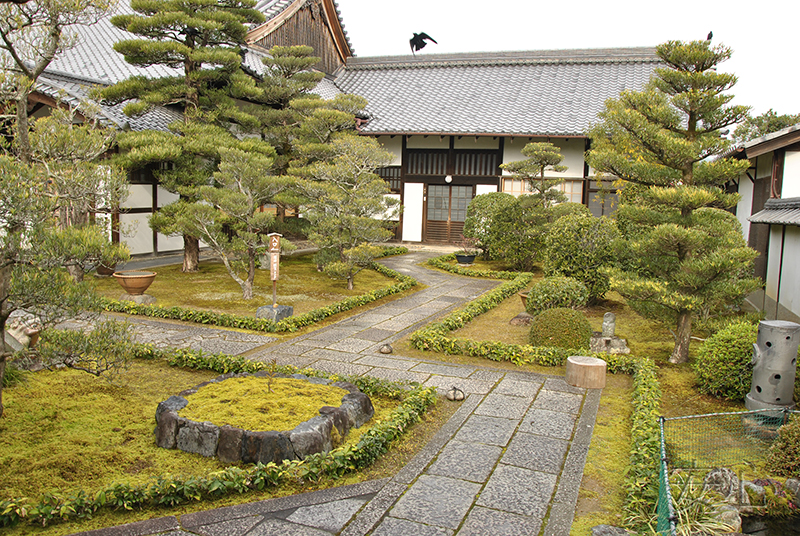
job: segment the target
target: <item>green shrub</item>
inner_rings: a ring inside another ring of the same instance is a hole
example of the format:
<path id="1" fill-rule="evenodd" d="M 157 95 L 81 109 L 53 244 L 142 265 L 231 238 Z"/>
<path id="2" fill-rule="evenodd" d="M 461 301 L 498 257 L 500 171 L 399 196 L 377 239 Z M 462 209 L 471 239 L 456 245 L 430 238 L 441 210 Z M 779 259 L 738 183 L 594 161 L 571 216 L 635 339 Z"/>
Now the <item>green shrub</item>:
<path id="1" fill-rule="evenodd" d="M 752 354 L 752 345 L 756 342 L 758 326 L 744 322 L 738 322 L 729 325 L 708 338 L 701 348 L 696 359 L 692 365 L 697 377 L 698 387 L 701 392 L 717 397 L 733 400 L 743 400 L 750 389 L 753 367 L 751 362 Z"/>
<path id="2" fill-rule="evenodd" d="M 546 276 L 562 276 L 571 277 L 580 281 L 587 287 L 590 301 L 601 300 L 610 287 L 608 275 L 602 271 L 605 266 L 609 266 L 613 260 L 613 243 L 619 237 L 614 220 L 604 217 L 598 218 L 586 213 L 574 213 L 562 217 L 554 221 L 545 240 L 546 251 L 543 268 Z"/>
<path id="3" fill-rule="evenodd" d="M 492 222 L 496 214 L 504 208 L 514 204 L 516 198 L 511 194 L 500 192 L 493 192 L 479 195 L 472 199 L 467 207 L 466 218 L 464 222 L 463 233 L 465 237 L 472 238 L 477 241 L 477 246 L 483 250 L 484 259 L 489 260 L 493 259 L 493 252 L 490 247 L 489 233 Z"/>
<path id="4" fill-rule="evenodd" d="M 529 340 L 531 345 L 538 346 L 553 347 L 573 349 L 583 349 L 588 348 L 592 332 L 591 326 L 583 313 L 569 308 L 559 307 L 546 310 L 532 319 Z"/>
<path id="5" fill-rule="evenodd" d="M 586 305 L 588 298 L 588 291 L 585 285 L 573 278 L 558 276 L 545 278 L 533 285 L 528 294 L 526 305 L 526 311 L 534 316 L 545 310 L 558 307 L 565 308 L 574 308 Z"/>
<path id="6" fill-rule="evenodd" d="M 531 271 L 542 254 L 547 225 L 547 210 L 540 205 L 540 201 L 529 195 L 520 195 L 511 203 L 502 207 L 495 215 L 488 233 L 488 246 L 494 258 L 503 259 L 509 266 L 519 271 Z"/>
<path id="7" fill-rule="evenodd" d="M 766 464 L 766 468 L 769 472 L 779 476 L 800 478 L 800 419 L 795 415 L 792 421 L 779 429 L 777 437 L 769 448 Z"/>

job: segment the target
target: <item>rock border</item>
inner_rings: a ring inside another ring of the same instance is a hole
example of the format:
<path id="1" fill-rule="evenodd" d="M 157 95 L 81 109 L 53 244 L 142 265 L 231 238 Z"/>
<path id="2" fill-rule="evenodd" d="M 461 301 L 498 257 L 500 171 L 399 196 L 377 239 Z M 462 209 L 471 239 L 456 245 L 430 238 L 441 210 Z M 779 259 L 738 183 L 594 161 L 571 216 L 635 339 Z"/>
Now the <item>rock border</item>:
<path id="1" fill-rule="evenodd" d="M 280 463 L 284 460 L 303 459 L 312 454 L 331 451 L 333 447 L 332 432 L 335 427 L 339 437 L 344 438 L 351 428 L 358 428 L 371 419 L 375 411 L 370 398 L 350 382 L 333 382 L 329 379 L 312 377 L 301 374 L 275 374 L 274 377 L 302 379 L 316 384 L 331 385 L 348 391 L 339 407 L 325 406 L 319 409 L 320 414 L 300 424 L 291 431 L 251 431 L 228 425 L 218 426 L 208 422 L 198 422 L 179 416 L 178 412 L 190 403 L 185 397 L 196 392 L 201 387 L 236 377 L 268 377 L 266 370 L 253 373 L 229 373 L 199 384 L 167 399 L 158 404 L 155 415 L 156 425 L 154 432 L 157 446 L 162 448 L 177 449 L 207 457 L 215 456 L 224 463 Z"/>

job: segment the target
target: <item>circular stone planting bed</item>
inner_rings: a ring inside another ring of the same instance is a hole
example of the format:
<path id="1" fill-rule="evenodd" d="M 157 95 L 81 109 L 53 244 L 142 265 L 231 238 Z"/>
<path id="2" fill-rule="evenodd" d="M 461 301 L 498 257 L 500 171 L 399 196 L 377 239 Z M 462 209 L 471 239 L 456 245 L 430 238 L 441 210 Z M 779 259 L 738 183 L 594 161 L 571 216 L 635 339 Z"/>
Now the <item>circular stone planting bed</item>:
<path id="1" fill-rule="evenodd" d="M 199 422 L 180 416 L 178 412 L 189 405 L 187 397 L 207 385 L 221 382 L 229 379 L 253 376 L 263 378 L 265 393 L 268 389 L 267 372 L 261 371 L 254 374 L 226 374 L 170 397 L 159 404 L 156 410 L 156 424 L 155 435 L 157 446 L 164 448 L 174 448 L 208 457 L 217 456 L 221 462 L 267 463 L 272 462 L 278 463 L 286 459 L 302 459 L 311 454 L 330 451 L 334 446 L 333 436 L 344 439 L 351 428 L 358 428 L 372 417 L 374 410 L 370 399 L 353 384 L 345 382 L 332 382 L 326 379 L 309 377 L 301 374 L 288 375 L 276 374 L 274 378 L 294 378 L 315 384 L 328 385 L 349 391 L 342 398 L 340 407 L 324 406 L 318 410 L 320 414 L 300 424 L 290 431 L 251 431 L 229 425 L 218 426 L 210 422 Z"/>

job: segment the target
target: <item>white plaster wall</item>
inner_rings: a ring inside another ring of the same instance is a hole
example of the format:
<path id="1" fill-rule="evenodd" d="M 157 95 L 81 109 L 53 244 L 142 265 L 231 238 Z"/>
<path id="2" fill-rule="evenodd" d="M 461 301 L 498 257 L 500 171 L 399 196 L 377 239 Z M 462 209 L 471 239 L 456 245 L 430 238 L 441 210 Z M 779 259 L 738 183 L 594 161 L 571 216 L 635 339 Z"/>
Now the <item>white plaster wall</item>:
<path id="1" fill-rule="evenodd" d="M 423 200 L 424 184 L 420 183 L 405 183 L 403 199 L 404 207 L 403 219 L 402 240 L 412 242 L 422 242 L 423 205 Z"/>
<path id="2" fill-rule="evenodd" d="M 169 236 L 159 233 L 157 235 L 159 253 L 171 251 L 179 251 L 183 249 L 184 245 L 182 236 Z"/>
<path id="3" fill-rule="evenodd" d="M 122 235 L 120 241 L 125 243 L 128 247 L 131 254 L 153 253 L 153 244 L 152 231 L 148 224 L 148 214 L 119 214 L 120 228 Z"/>
<path id="4" fill-rule="evenodd" d="M 397 166 L 401 165 L 402 147 L 402 136 L 380 136 L 376 139 L 383 147 L 386 150 L 393 154 L 393 161 L 388 165 Z"/>
<path id="5" fill-rule="evenodd" d="M 796 315 L 800 317 L 800 264 L 797 259 L 800 259 L 800 227 L 794 226 L 786 226 L 786 230 L 784 238 L 783 263 L 781 277 L 780 296 L 779 300 L 781 305 Z M 775 228 L 781 229 L 780 225 Z"/>
<path id="6" fill-rule="evenodd" d="M 126 200 L 121 205 L 122 208 L 148 208 L 152 207 L 152 185 L 146 184 L 131 184 L 129 187 L 130 194 Z"/>
<path id="7" fill-rule="evenodd" d="M 787 151 L 785 154 L 781 197 L 785 198 L 800 197 L 800 152 L 796 151 Z"/>
<path id="8" fill-rule="evenodd" d="M 475 196 L 488 193 L 497 192 L 498 190 L 497 185 L 477 184 L 476 189 Z"/>
<path id="9" fill-rule="evenodd" d="M 179 199 L 179 195 L 172 193 L 160 186 L 157 186 L 157 192 L 158 206 L 161 207 L 174 202 Z"/>
<path id="10" fill-rule="evenodd" d="M 739 184 L 738 189 L 741 197 L 736 208 L 736 215 L 741 225 L 745 242 L 749 240 L 750 222 L 746 219 L 752 214 L 753 184 L 746 174 L 741 174 L 739 178 Z"/>
<path id="11" fill-rule="evenodd" d="M 436 136 L 438 135 L 425 136 L 419 135 L 421 136 L 409 136 L 406 143 L 407 148 L 418 149 L 449 149 L 449 136 Z"/>
<path id="12" fill-rule="evenodd" d="M 454 149 L 499 149 L 499 138 L 488 136 L 467 136 L 459 137 L 457 136 L 454 142 Z"/>
<path id="13" fill-rule="evenodd" d="M 768 154 L 761 155 L 756 158 L 755 167 L 756 167 L 755 174 L 756 179 L 760 178 L 771 177 L 772 173 L 772 169 L 773 153 L 766 153 Z"/>
<path id="14" fill-rule="evenodd" d="M 560 148 L 564 159 L 561 164 L 567 166 L 567 170 L 563 172 L 557 173 L 550 171 L 545 172 L 546 176 L 560 176 L 574 178 L 582 178 L 584 167 L 584 139 L 555 139 L 550 141 L 554 145 Z M 549 141 L 544 138 L 507 138 L 504 145 L 503 163 L 527 159 L 521 152 L 525 145 L 532 142 L 536 142 Z M 503 175 L 508 175 L 507 171 L 503 170 Z"/>

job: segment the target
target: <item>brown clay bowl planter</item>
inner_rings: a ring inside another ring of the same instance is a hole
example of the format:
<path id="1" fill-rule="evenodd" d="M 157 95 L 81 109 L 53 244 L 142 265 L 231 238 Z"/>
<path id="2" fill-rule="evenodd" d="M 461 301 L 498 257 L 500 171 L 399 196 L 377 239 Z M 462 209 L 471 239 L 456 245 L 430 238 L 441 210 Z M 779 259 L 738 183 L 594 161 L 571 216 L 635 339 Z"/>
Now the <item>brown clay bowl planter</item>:
<path id="1" fill-rule="evenodd" d="M 143 294 L 152 283 L 157 273 L 150 271 L 128 270 L 114 272 L 113 275 L 128 295 L 134 296 Z"/>

